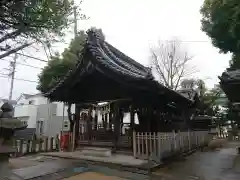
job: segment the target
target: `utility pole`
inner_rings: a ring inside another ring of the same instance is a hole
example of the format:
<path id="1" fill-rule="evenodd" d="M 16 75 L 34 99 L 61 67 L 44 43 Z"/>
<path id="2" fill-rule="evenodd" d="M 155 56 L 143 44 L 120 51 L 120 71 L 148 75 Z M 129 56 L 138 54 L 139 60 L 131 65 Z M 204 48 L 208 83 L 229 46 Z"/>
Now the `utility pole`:
<path id="1" fill-rule="evenodd" d="M 76 39 L 78 31 L 77 28 L 77 6 L 74 6 L 74 36 Z"/>
<path id="2" fill-rule="evenodd" d="M 75 148 L 78 144 L 79 128 L 80 124 L 79 126 L 80 116 L 80 110 L 77 104 L 75 104 L 75 116 L 73 117 L 74 119 L 73 118 L 74 124 L 73 130 L 72 134 L 73 132 L 72 145 L 72 150 L 76 149 Z M 75 4 L 74 9 L 74 38 L 76 38 L 78 33 L 77 24 L 77 7 Z"/>
<path id="3" fill-rule="evenodd" d="M 15 55 L 13 59 L 14 60 L 10 62 L 10 69 L 11 73 L 10 71 L 9 76 L 11 76 L 10 93 L 9 91 L 9 100 L 12 100 L 13 87 L 14 85 L 15 73 L 16 65 L 17 55 L 15 52 Z"/>

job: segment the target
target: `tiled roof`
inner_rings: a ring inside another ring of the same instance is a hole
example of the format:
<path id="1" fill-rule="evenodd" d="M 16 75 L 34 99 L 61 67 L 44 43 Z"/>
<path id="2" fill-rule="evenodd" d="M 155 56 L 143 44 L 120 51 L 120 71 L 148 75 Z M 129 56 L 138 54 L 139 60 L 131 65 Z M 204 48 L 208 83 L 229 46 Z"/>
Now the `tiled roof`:
<path id="1" fill-rule="evenodd" d="M 27 99 L 33 96 L 33 94 L 27 94 L 23 93 L 22 95 L 25 96 L 26 100 Z"/>
<path id="2" fill-rule="evenodd" d="M 146 92 L 146 95 L 153 96 L 160 100 L 163 96 L 171 102 L 183 103 L 187 104 L 191 104 L 194 102 L 192 100 L 171 89 L 168 88 L 154 80 L 151 69 L 142 65 L 129 57 L 105 41 L 105 39 L 100 30 L 95 29 L 91 29 L 87 31 L 88 38 L 82 52 L 79 55 L 79 59 L 74 70 L 70 70 L 64 78 L 53 88 L 49 92 L 43 95 L 55 101 L 62 101 L 67 102 L 66 100 L 69 98 L 66 92 L 69 91 L 69 87 L 73 87 L 75 83 L 83 81 L 83 78 L 87 76 L 93 72 L 97 72 L 100 76 L 109 78 L 107 80 L 116 82 L 121 87 L 126 87 L 126 89 L 131 89 L 136 92 Z M 129 96 L 124 94 L 119 94 L 115 96 L 123 98 Z M 90 100 L 83 96 L 85 95 L 80 95 L 85 98 L 81 102 L 86 102 Z M 98 99 L 104 100 L 99 96 L 94 99 Z M 78 102 L 74 102 L 77 98 L 70 100 L 74 103 Z M 108 98 L 115 98 L 113 94 L 112 96 Z M 72 94 L 74 92 L 69 92 L 68 94 Z M 66 94 L 63 97 L 63 92 Z M 81 83 L 82 87 L 85 86 Z M 93 99 L 90 101 L 94 101 Z M 81 94 L 80 92 L 77 93 Z"/>

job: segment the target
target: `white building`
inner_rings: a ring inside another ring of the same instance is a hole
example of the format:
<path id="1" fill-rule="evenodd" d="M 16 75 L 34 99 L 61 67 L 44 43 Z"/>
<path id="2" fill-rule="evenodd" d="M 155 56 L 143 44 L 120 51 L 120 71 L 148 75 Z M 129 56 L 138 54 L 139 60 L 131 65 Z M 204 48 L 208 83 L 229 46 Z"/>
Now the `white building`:
<path id="1" fill-rule="evenodd" d="M 31 95 L 27 94 L 21 94 L 21 96 L 17 99 L 17 103 L 15 107 L 14 113 L 14 117 L 17 117 L 28 125 L 28 128 L 36 128 L 36 134 L 40 136 L 55 136 L 60 133 L 60 132 L 62 128 L 63 120 L 68 120 L 67 113 L 67 107 L 63 107 L 63 103 L 57 102 L 50 103 L 47 98 L 44 97 L 40 94 Z M 72 108 L 72 112 L 74 112 L 74 105 Z M 63 113 L 63 109 L 65 109 L 64 111 Z"/>

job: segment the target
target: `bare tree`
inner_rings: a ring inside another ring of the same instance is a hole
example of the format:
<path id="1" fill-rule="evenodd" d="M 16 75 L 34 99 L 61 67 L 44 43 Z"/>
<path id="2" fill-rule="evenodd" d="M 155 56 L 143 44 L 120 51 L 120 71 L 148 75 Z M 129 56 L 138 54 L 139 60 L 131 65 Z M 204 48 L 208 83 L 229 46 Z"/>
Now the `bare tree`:
<path id="1" fill-rule="evenodd" d="M 158 77 L 157 78 L 161 83 L 165 85 L 165 86 L 175 90 L 179 87 L 182 80 L 184 78 L 194 73 L 195 72 L 194 67 L 189 64 L 189 63 L 192 59 L 192 58 L 183 46 L 181 42 L 179 40 L 175 39 L 171 41 L 158 41 L 157 45 L 154 46 L 150 48 L 151 58 L 151 65 L 153 69 L 156 73 Z"/>

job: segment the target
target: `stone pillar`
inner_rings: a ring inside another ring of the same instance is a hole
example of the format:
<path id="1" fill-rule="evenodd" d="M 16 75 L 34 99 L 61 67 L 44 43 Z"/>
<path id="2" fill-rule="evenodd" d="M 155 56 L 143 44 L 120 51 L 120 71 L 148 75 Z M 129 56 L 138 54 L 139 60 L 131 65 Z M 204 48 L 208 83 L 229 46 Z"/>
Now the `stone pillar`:
<path id="1" fill-rule="evenodd" d="M 0 180 L 4 179 L 5 177 L 9 177 L 11 175 L 11 171 L 9 169 L 9 154 L 4 154 L 0 152 Z"/>
<path id="2" fill-rule="evenodd" d="M 4 103 L 0 109 L 0 180 L 6 179 L 5 177 L 11 178 L 12 176 L 14 180 L 14 176 L 10 169 L 7 167 L 9 167 L 8 163 L 9 157 L 11 153 L 14 153 L 14 151 L 12 139 L 15 130 L 21 129 L 25 129 L 27 127 L 21 121 L 16 118 L 13 118 L 12 115 L 13 108 L 10 104 L 6 103 Z"/>

